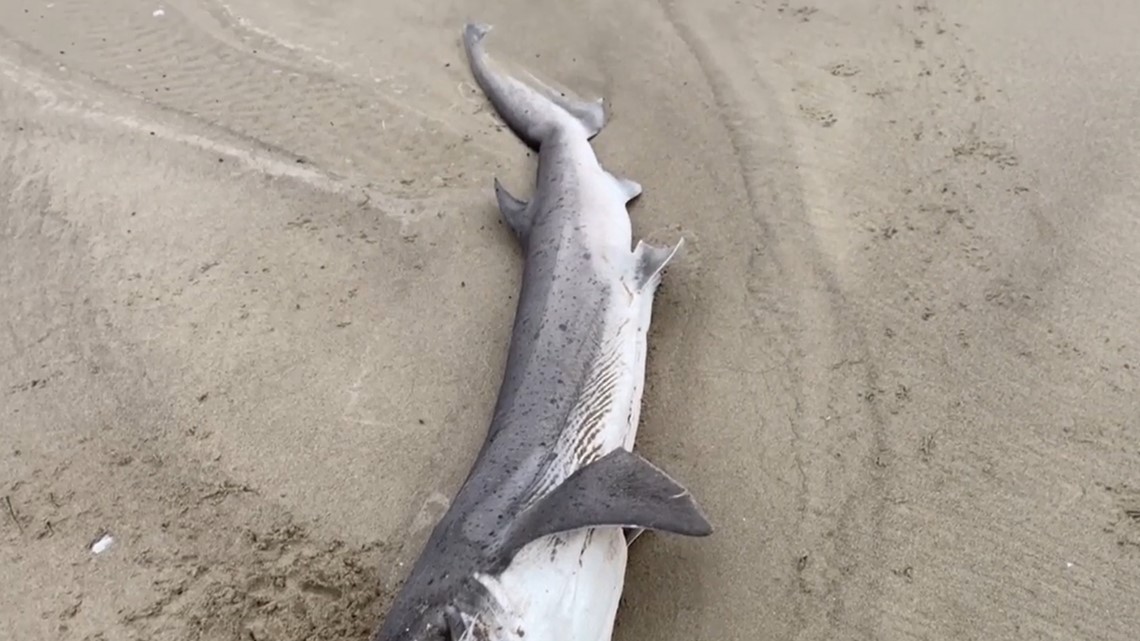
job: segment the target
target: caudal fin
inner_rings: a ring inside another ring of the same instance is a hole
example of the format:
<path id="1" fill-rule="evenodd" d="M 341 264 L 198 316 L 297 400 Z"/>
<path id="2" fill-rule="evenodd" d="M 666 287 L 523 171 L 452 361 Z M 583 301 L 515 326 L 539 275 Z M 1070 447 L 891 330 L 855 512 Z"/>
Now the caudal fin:
<path id="1" fill-rule="evenodd" d="M 531 148 L 537 150 L 545 139 L 560 128 L 581 127 L 588 140 L 596 136 L 605 125 L 606 117 L 602 99 L 591 101 L 573 100 L 549 88 L 538 89 L 491 69 L 482 42 L 492 26 L 479 23 L 470 23 L 465 26 L 463 41 L 472 73 L 477 83 L 509 128 Z"/>

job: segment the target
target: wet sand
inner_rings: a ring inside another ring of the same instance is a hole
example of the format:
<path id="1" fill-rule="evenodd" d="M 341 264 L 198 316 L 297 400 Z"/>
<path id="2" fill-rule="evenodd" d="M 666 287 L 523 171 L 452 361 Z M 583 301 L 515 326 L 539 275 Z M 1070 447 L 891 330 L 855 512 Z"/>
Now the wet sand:
<path id="1" fill-rule="evenodd" d="M 496 119 L 472 84 L 458 40 L 468 17 L 494 24 L 487 46 L 495 59 L 610 103 L 611 121 L 595 143 L 602 162 L 646 187 L 631 211 L 636 235 L 662 243 L 686 237 L 686 254 L 670 268 L 656 307 L 639 449 L 691 487 L 718 529 L 708 540 L 648 535 L 636 543 L 615 639 L 1134 640 L 1140 619 L 1140 166 L 1138 5 L 1118 1 L 814 2 L 409 2 L 10 0 L 0 6 L 0 508 L 0 609 L 5 640 L 365 639 L 466 472 L 483 437 L 504 363 L 522 258 L 494 211 L 493 175 L 522 196 L 529 192 L 535 161 Z M 107 533 L 114 542 L 98 556 L 89 547 Z"/>

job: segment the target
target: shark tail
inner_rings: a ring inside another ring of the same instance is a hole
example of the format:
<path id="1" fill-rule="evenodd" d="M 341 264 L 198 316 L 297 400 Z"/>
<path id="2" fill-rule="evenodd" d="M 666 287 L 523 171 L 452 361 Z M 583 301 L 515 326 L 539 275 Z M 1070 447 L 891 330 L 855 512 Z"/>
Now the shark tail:
<path id="1" fill-rule="evenodd" d="M 474 78 L 499 115 L 516 136 L 532 149 L 538 150 L 544 140 L 560 130 L 580 128 L 587 139 L 591 139 L 599 133 L 606 123 L 606 115 L 602 99 L 584 101 L 572 99 L 548 87 L 538 89 L 492 69 L 483 46 L 483 40 L 492 27 L 481 23 L 470 23 L 465 26 L 463 38 L 464 46 Z"/>

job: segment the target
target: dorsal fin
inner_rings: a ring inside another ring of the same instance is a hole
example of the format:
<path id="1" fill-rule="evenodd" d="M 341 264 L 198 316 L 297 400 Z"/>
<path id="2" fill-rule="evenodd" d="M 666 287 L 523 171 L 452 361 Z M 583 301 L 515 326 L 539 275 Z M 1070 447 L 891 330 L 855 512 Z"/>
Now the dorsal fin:
<path id="1" fill-rule="evenodd" d="M 528 212 L 528 203 L 510 194 L 497 178 L 494 178 L 494 189 L 499 209 L 503 219 L 521 242 L 525 242 L 526 237 L 530 227 L 530 216 Z"/>

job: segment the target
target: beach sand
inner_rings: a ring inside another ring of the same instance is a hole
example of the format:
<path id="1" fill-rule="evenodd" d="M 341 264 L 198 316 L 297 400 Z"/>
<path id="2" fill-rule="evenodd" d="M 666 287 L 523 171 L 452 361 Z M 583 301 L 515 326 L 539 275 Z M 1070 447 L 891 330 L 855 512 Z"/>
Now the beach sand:
<path id="1" fill-rule="evenodd" d="M 486 46 L 495 60 L 610 104 L 610 122 L 594 145 L 604 165 L 645 185 L 631 212 L 636 237 L 687 246 L 667 274 L 655 311 L 639 450 L 688 485 L 717 528 L 706 540 L 648 534 L 634 546 L 615 639 L 1135 640 L 1140 622 L 1140 113 L 1140 4 L 1119 0 L 813 1 L 809 4 L 712 0 L 393 2 L 290 0 L 7 0 L 0 4 L 0 466 L 0 638 L 14 640 L 365 640 L 472 462 L 487 425 L 503 367 L 523 262 L 494 205 L 492 177 L 526 197 L 535 162 L 474 89 L 458 39 L 467 18 L 494 24 Z"/>

